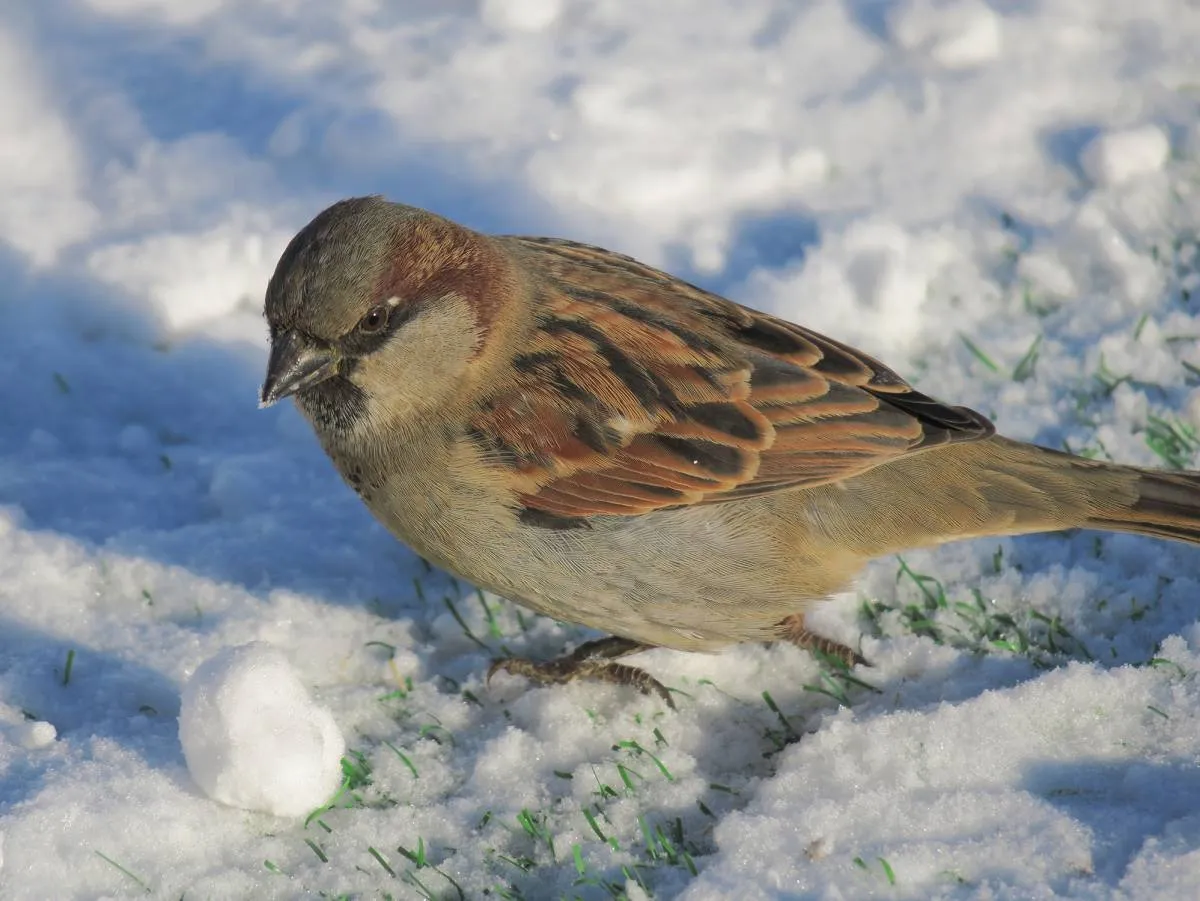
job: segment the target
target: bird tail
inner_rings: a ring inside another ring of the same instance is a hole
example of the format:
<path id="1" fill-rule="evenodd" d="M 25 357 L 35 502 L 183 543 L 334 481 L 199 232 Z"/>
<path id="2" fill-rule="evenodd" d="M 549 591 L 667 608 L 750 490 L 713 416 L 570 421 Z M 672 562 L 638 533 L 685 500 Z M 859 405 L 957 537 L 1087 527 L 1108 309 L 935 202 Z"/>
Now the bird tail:
<path id="1" fill-rule="evenodd" d="M 823 486 L 805 492 L 806 521 L 834 546 L 861 559 L 962 539 L 1001 535 L 1015 535 L 1080 528 L 1132 533 L 1200 544 L 1200 472 L 1167 472 L 1098 461 L 995 436 L 983 440 L 934 448 L 882 465 L 837 485 Z"/>
<path id="2" fill-rule="evenodd" d="M 1091 528 L 1132 533 L 1200 544 L 1200 472 L 1167 472 L 1129 467 L 1119 467 L 1131 474 L 1135 499 L 1121 510 L 1100 512 L 1088 517 L 1084 525 Z"/>
<path id="3" fill-rule="evenodd" d="M 1138 534 L 1200 544 L 1200 472 L 1155 470 L 1093 460 L 1036 446 L 996 438 L 991 440 L 1022 462 L 1008 471 L 1024 476 L 1030 488 L 1043 490 L 1055 501 L 1062 502 L 1062 525 Z"/>

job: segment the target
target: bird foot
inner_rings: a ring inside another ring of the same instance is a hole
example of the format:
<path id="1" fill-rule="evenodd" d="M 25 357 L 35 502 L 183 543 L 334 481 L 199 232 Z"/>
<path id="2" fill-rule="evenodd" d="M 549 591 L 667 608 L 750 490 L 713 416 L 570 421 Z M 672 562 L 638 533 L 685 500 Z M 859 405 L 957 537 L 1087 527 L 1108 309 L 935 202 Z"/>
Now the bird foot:
<path id="1" fill-rule="evenodd" d="M 848 668 L 858 665 L 870 666 L 867 660 L 850 647 L 810 631 L 805 627 L 803 614 L 794 614 L 779 622 L 779 638 L 790 642 L 800 648 L 831 657 L 843 664 Z"/>
<path id="2" fill-rule="evenodd" d="M 670 709 L 676 707 L 667 688 L 644 670 L 616 662 L 617 658 L 649 649 L 649 645 L 614 636 L 587 642 L 571 653 L 546 662 L 538 662 L 523 658 L 504 658 L 493 661 L 486 675 L 489 683 L 494 674 L 501 671 L 521 676 L 540 684 L 563 684 L 578 679 L 606 682 L 613 684 L 634 686 L 646 694 L 656 693 Z"/>

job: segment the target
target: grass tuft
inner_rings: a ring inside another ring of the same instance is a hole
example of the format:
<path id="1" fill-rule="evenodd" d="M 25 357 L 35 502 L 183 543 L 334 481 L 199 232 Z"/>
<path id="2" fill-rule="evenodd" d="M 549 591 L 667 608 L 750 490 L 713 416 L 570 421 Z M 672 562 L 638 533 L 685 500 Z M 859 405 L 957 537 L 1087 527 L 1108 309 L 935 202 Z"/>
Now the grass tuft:
<path id="1" fill-rule="evenodd" d="M 1051 616 L 1034 609 L 1027 609 L 1018 616 L 995 610 L 978 588 L 970 589 L 970 600 L 951 600 L 941 582 L 934 577 L 914 571 L 902 558 L 898 558 L 897 582 L 908 579 L 920 592 L 920 601 L 888 603 L 864 600 L 861 609 L 865 630 L 882 636 L 885 626 L 883 621 L 885 614 L 894 614 L 906 631 L 942 644 L 978 653 L 1001 651 L 1028 658 L 1038 667 L 1047 667 L 1067 659 L 1093 660 L 1094 656 L 1082 641 L 1073 634 L 1058 614 Z"/>
<path id="2" fill-rule="evenodd" d="M 1180 470 L 1188 468 L 1196 452 L 1200 447 L 1200 440 L 1194 427 L 1176 417 L 1160 417 L 1152 414 L 1147 417 L 1147 425 L 1144 435 L 1145 444 L 1171 469 Z"/>

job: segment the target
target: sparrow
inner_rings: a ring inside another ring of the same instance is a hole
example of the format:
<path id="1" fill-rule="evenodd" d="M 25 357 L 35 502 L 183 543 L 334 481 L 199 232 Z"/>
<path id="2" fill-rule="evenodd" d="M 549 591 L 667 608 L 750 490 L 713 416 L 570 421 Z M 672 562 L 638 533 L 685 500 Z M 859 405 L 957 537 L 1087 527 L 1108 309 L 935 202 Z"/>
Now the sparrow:
<path id="1" fill-rule="evenodd" d="M 961 539 L 1082 528 L 1129 532 L 1200 544 L 1200 473 L 1159 471 L 1101 462 L 1001 437 L 980 413 L 926 396 L 873 357 L 800 325 L 737 304 L 619 253 L 563 239 L 483 234 L 427 211 L 372 196 L 341 200 L 319 214 L 290 241 L 271 278 L 264 299 L 271 346 L 261 405 L 292 396 L 341 476 L 392 534 L 435 565 L 532 610 L 608 634 L 552 661 L 503 659 L 491 667 L 549 684 L 584 677 L 635 686 L 672 702 L 661 683 L 621 659 L 652 647 L 709 652 L 737 642 L 784 640 L 853 664 L 865 662 L 853 649 L 807 630 L 805 611 L 845 587 L 872 558 Z"/>

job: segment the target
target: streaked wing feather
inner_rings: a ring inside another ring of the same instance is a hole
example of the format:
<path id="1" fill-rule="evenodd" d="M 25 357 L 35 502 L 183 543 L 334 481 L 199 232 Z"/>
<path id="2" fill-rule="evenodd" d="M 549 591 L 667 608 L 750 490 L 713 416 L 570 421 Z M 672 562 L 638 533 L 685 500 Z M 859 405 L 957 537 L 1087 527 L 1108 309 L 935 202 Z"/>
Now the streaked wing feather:
<path id="1" fill-rule="evenodd" d="M 515 380 L 491 398 L 474 418 L 472 435 L 489 458 L 513 470 L 529 521 L 582 523 L 596 515 L 635 515 L 665 508 L 724 501 L 842 480 L 901 456 L 940 444 L 979 440 L 993 434 L 991 422 L 973 411 L 944 404 L 919 393 L 875 359 L 808 329 L 741 306 L 626 257 L 586 245 L 550 238 L 499 238 L 537 274 L 537 322 L 529 342 L 513 362 Z"/>

